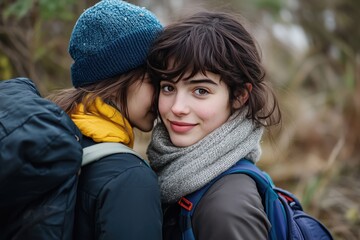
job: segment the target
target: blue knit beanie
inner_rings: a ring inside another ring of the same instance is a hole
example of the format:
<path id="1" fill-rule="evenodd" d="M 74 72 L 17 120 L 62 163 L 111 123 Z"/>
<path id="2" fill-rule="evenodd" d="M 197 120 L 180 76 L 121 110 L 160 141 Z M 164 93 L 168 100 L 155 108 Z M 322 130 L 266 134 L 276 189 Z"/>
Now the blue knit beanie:
<path id="1" fill-rule="evenodd" d="M 77 87 L 97 82 L 119 74 L 125 73 L 146 63 L 146 59 L 148 51 L 158 33 L 162 31 L 163 27 L 157 18 L 149 11 L 144 8 L 119 0 L 103 0 L 82 13 L 75 25 L 70 39 L 69 48 L 69 52 L 74 61 L 71 67 L 71 74 L 73 86 Z"/>

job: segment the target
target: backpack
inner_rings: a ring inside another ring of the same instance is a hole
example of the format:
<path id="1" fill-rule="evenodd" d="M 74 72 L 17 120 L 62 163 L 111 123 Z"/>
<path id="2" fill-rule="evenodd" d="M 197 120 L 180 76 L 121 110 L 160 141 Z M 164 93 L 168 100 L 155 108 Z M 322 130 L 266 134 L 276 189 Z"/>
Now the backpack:
<path id="1" fill-rule="evenodd" d="M 65 112 L 52 102 L 42 97 L 33 82 L 25 77 L 8 80 L 0 81 L 0 223 L 0 239 L 71 239 L 73 224 L 73 213 L 75 205 L 77 180 L 82 158 L 81 133 Z"/>
<path id="2" fill-rule="evenodd" d="M 301 240 L 320 239 L 322 240 L 333 239 L 327 228 L 318 220 L 304 212 L 299 200 L 291 193 L 281 188 L 275 187 L 269 175 L 261 170 L 252 162 L 245 159 L 241 159 L 232 167 L 223 173 L 199 190 L 186 196 L 181 198 L 178 203 L 181 207 L 180 217 L 180 221 L 183 240 L 195 240 L 192 228 L 191 218 L 196 208 L 202 197 L 211 186 L 219 179 L 224 176 L 229 174 L 240 173 L 248 175 L 255 181 L 264 206 L 265 211 L 272 226 L 269 232 L 268 238 L 273 240 L 276 239 L 283 240 L 281 239 Z"/>

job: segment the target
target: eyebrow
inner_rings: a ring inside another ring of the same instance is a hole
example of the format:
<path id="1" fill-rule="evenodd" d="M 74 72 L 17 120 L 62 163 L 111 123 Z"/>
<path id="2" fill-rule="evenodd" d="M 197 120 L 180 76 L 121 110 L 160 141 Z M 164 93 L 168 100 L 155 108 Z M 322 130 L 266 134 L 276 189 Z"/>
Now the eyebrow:
<path id="1" fill-rule="evenodd" d="M 196 84 L 203 83 L 207 83 L 215 85 L 219 85 L 218 84 L 210 79 L 193 79 L 185 82 L 188 82 L 190 84 Z"/>

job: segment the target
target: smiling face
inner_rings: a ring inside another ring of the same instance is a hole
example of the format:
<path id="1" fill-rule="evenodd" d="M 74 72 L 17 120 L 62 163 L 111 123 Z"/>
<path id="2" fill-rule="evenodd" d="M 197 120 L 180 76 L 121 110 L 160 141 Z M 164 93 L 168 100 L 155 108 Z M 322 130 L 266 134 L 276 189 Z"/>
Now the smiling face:
<path id="1" fill-rule="evenodd" d="M 177 82 L 165 81 L 161 81 L 160 86 L 160 92 L 158 106 L 160 115 L 169 133 L 172 143 L 177 146 L 182 147 L 190 146 L 203 138 L 227 121 L 231 113 L 231 106 L 229 100 L 229 91 L 227 86 L 224 82 L 220 81 L 220 76 L 206 71 L 206 75 L 199 73 L 187 80 L 182 79 Z"/>

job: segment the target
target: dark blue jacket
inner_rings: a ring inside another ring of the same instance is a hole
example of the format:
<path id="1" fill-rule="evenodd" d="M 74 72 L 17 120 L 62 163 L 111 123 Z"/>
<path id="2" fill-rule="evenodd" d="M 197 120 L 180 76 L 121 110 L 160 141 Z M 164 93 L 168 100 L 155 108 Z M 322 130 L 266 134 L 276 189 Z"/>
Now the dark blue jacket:
<path id="1" fill-rule="evenodd" d="M 48 100 L 41 98 L 33 83 L 29 79 L 19 78 L 0 82 L 0 239 L 72 239 L 73 217 L 76 195 L 76 185 L 82 157 L 82 148 L 79 142 L 81 135 L 79 131 L 65 112 Z"/>
<path id="2" fill-rule="evenodd" d="M 74 239 L 113 239 L 136 240 L 162 240 L 162 214 L 159 187 L 156 174 L 139 158 L 131 154 L 123 153 L 110 155 L 83 167 L 82 166 L 78 188 L 78 193 L 75 218 L 75 235 Z M 95 144 L 90 138 L 84 138 L 83 145 L 84 147 Z"/>

